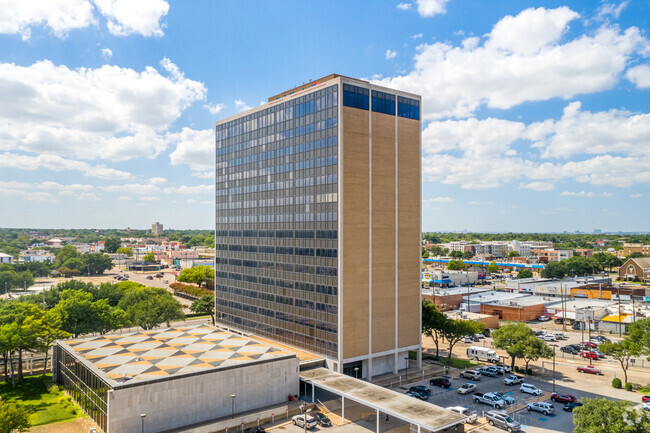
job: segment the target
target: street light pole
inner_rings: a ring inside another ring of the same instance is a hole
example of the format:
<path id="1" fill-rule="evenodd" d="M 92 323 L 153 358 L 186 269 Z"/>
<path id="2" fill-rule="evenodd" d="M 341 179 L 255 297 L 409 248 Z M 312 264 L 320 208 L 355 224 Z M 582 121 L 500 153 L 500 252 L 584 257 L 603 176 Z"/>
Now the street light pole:
<path id="1" fill-rule="evenodd" d="M 143 414 L 139 415 L 141 416 L 141 423 L 142 427 L 141 428 L 141 432 L 144 433 L 144 424 L 146 416 L 147 415 L 143 413 Z"/>
<path id="2" fill-rule="evenodd" d="M 556 391 L 555 388 L 556 380 L 555 365 L 556 353 L 556 349 L 557 345 L 553 345 L 553 393 L 557 392 Z"/>
<path id="3" fill-rule="evenodd" d="M 236 396 L 235 394 L 231 394 L 232 409 L 231 414 L 231 419 L 234 419 L 234 403 Z"/>
<path id="4" fill-rule="evenodd" d="M 355 373 L 355 378 L 358 379 L 358 375 L 359 367 L 355 367 L 354 369 Z"/>

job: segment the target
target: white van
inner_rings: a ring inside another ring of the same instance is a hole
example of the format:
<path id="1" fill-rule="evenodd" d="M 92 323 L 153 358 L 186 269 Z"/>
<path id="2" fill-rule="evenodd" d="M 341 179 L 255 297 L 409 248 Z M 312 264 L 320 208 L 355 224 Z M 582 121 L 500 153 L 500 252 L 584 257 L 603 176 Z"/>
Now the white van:
<path id="1" fill-rule="evenodd" d="M 487 362 L 495 362 L 495 363 L 499 361 L 499 357 L 494 350 L 488 348 L 475 346 L 471 346 L 467 348 L 467 357 L 471 360 L 477 360 Z"/>

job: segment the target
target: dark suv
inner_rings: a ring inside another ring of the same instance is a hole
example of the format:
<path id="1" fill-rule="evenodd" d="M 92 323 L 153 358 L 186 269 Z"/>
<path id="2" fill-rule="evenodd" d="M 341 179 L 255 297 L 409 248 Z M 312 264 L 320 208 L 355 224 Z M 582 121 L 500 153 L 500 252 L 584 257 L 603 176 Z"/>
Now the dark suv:
<path id="1" fill-rule="evenodd" d="M 439 378 L 434 378 L 429 381 L 430 385 L 434 386 L 438 386 L 444 388 L 448 388 L 451 386 L 451 382 L 447 379 L 443 377 L 437 377 Z"/>

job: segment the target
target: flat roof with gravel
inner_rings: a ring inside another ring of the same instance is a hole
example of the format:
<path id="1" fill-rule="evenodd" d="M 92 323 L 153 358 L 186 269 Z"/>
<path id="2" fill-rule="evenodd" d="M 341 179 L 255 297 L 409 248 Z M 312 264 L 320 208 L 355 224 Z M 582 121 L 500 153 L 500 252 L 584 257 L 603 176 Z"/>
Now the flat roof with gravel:
<path id="1" fill-rule="evenodd" d="M 163 329 L 106 335 L 58 341 L 59 345 L 115 388 L 136 382 L 141 383 L 231 368 L 280 359 L 295 357 L 295 354 L 285 351 L 264 343 L 208 325 L 197 325 L 193 326 L 179 326 Z"/>

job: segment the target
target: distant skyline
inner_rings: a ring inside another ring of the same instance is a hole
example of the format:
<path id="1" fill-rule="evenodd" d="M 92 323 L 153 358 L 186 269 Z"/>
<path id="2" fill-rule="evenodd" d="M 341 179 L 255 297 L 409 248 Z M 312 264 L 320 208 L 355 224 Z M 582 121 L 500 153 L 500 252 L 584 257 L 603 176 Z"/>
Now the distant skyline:
<path id="1" fill-rule="evenodd" d="M 157 220 L 167 228 L 212 229 L 214 216 L 214 122 L 264 102 L 268 96 L 334 72 L 423 95 L 423 231 L 518 232 L 522 233 L 603 232 L 649 232 L 650 200 L 650 3 L 634 1 L 557 1 L 507 0 L 489 3 L 474 0 L 330 1 L 326 6 L 296 0 L 278 3 L 261 1 L 239 2 L 143 0 L 137 3 L 121 0 L 32 0 L 28 2 L 4 2 L 0 11 L 0 222 L 2 227 L 119 228 L 149 228 Z"/>

